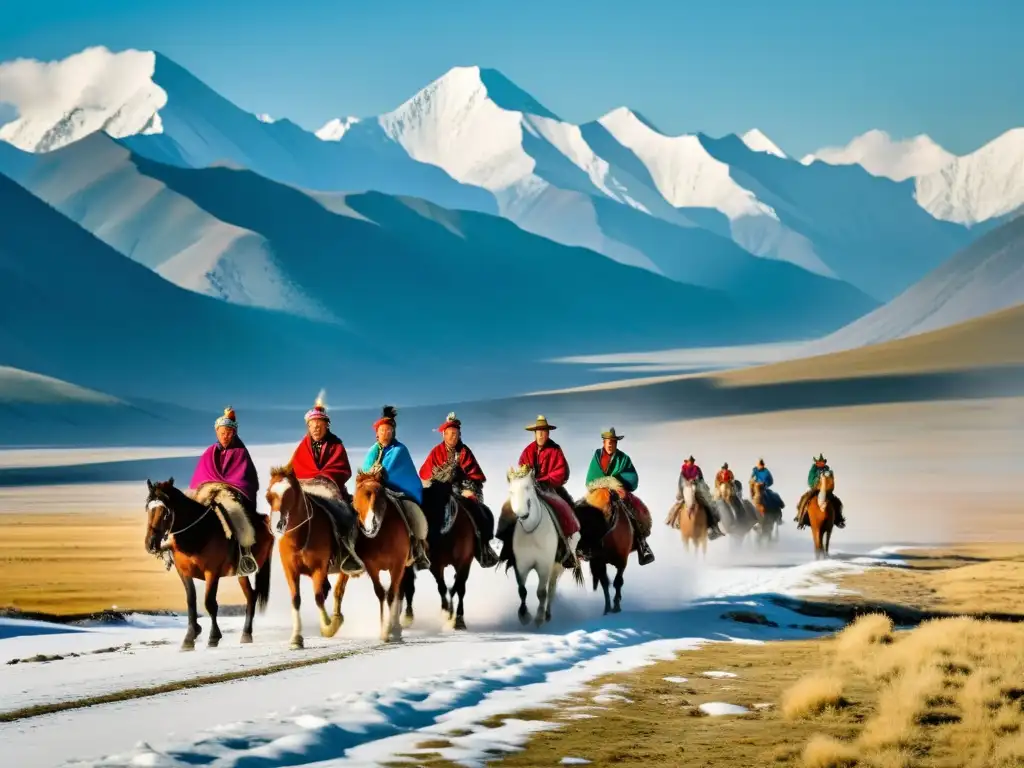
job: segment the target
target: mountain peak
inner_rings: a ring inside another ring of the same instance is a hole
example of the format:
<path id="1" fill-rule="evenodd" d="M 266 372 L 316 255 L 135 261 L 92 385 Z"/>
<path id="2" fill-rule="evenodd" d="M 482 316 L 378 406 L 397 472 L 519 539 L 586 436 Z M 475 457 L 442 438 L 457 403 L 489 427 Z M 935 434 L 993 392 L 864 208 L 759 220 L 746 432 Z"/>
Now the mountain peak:
<path id="1" fill-rule="evenodd" d="M 740 136 L 744 144 L 750 149 L 757 152 L 764 152 L 782 158 L 789 157 L 778 146 L 761 131 L 755 127 Z"/>
<path id="2" fill-rule="evenodd" d="M 610 130 L 615 126 L 622 128 L 634 127 L 638 124 L 649 130 L 662 136 L 667 136 L 653 122 L 640 112 L 625 106 L 620 106 L 610 111 L 598 118 L 597 122 Z"/>
<path id="3" fill-rule="evenodd" d="M 481 93 L 501 109 L 558 120 L 558 116 L 517 85 L 501 72 L 495 69 L 473 65 L 453 67 L 421 91 L 408 103 L 428 99 L 442 99 L 449 102 L 468 102 Z"/>
<path id="4" fill-rule="evenodd" d="M 885 130 L 873 129 L 853 139 L 844 147 L 825 147 L 801 159 L 805 165 L 817 160 L 834 165 L 860 165 L 870 173 L 897 181 L 930 174 L 956 158 L 926 135 L 922 134 L 906 139 L 893 139 Z"/>
<path id="5" fill-rule="evenodd" d="M 354 125 L 360 121 L 360 118 L 350 116 L 348 117 L 331 119 L 315 132 L 316 137 L 324 141 L 340 141 L 347 131 Z"/>

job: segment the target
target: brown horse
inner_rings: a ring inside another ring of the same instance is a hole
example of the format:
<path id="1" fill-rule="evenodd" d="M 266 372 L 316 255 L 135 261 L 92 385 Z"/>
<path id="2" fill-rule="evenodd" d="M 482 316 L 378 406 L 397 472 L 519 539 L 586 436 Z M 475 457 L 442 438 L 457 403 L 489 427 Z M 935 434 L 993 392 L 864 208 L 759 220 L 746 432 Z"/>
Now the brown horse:
<path id="1" fill-rule="evenodd" d="M 624 571 L 628 563 L 629 554 L 634 548 L 634 532 L 623 503 L 619 500 L 617 491 L 622 487 L 615 478 L 607 478 L 593 482 L 584 499 L 575 505 L 575 512 L 580 523 L 581 533 L 578 551 L 589 559 L 594 591 L 600 585 L 603 590 L 605 602 L 604 614 L 620 612 Z M 617 569 L 613 584 L 615 589 L 614 602 L 610 598 L 609 589 L 608 564 Z"/>
<path id="2" fill-rule="evenodd" d="M 673 508 L 668 521 L 670 525 L 677 524 L 679 528 L 684 547 L 688 552 L 692 543 L 695 554 L 701 553 L 706 557 L 708 537 L 708 526 L 709 514 L 697 490 L 695 481 L 685 480 L 683 486 L 683 499 Z"/>
<path id="3" fill-rule="evenodd" d="M 766 485 L 751 478 L 750 485 L 751 499 L 759 518 L 757 541 L 761 544 L 774 540 L 778 541 L 778 527 L 781 520 L 782 512 L 780 508 L 773 504 L 769 503 L 769 496 L 765 493 Z"/>
<path id="4" fill-rule="evenodd" d="M 465 630 L 464 601 L 467 580 L 475 557 L 477 536 L 469 511 L 465 507 L 466 501 L 459 495 L 453 493 L 451 484 L 434 480 L 429 486 L 425 487 L 422 506 L 430 525 L 428 540 L 431 564 L 430 571 L 435 580 L 440 597 L 442 610 L 450 627 L 457 630 Z M 406 628 L 414 622 L 413 602 L 416 574 L 414 569 L 406 569 L 402 584 L 402 592 L 406 605 L 402 623 Z M 453 500 L 455 504 L 455 517 L 446 533 L 441 533 L 449 500 Z M 455 570 L 455 578 L 452 587 L 448 589 L 444 573 L 449 565 Z"/>
<path id="5" fill-rule="evenodd" d="M 188 612 L 188 627 L 181 650 L 194 650 L 196 638 L 202 633 L 197 617 L 197 597 L 194 579 L 204 579 L 206 587 L 204 605 L 212 623 L 207 646 L 216 647 L 223 636 L 217 622 L 218 608 L 217 595 L 220 578 L 237 575 L 238 546 L 228 536 L 217 511 L 190 498 L 175 486 L 173 477 L 164 482 L 153 483 L 147 479 L 148 493 L 146 503 L 148 522 L 145 541 L 147 551 L 155 555 L 161 553 L 163 539 L 168 538 L 174 565 L 185 589 Z M 262 614 L 269 599 L 273 544 L 268 518 L 261 515 L 249 515 L 255 531 L 255 543 L 251 551 L 258 567 L 253 586 L 247 576 L 237 577 L 246 601 L 245 620 L 240 641 L 251 644 L 253 618 L 257 606 Z"/>
<path id="6" fill-rule="evenodd" d="M 839 501 L 833 495 L 835 484 L 834 476 L 831 469 L 826 469 L 819 474 L 818 493 L 810 498 L 807 504 L 807 514 L 811 528 L 815 551 L 815 559 L 821 559 L 829 557 L 829 548 L 835 517 L 835 505 Z"/>
<path id="7" fill-rule="evenodd" d="M 360 534 L 356 549 L 370 578 L 380 605 L 380 638 L 383 642 L 401 641 L 401 589 L 406 568 L 413 563 L 410 535 L 400 509 L 384 488 L 379 467 L 364 473 L 357 473 L 353 505 L 359 520 Z M 340 601 L 349 577 L 342 573 L 336 593 L 336 604 L 340 612 Z M 380 583 L 380 573 L 384 571 L 389 572 L 390 582 L 386 591 Z M 388 606 L 388 620 L 384 614 L 385 598 Z"/>
<path id="8" fill-rule="evenodd" d="M 320 631 L 322 636 L 330 638 L 337 634 L 344 620 L 340 610 L 341 597 L 344 589 L 341 579 L 334 587 L 335 608 L 333 617 L 328 616 L 325 604 L 330 589 L 329 574 L 339 572 L 337 564 L 340 559 L 334 528 L 318 497 L 304 491 L 290 466 L 271 468 L 269 486 L 266 495 L 272 518 L 276 517 L 275 533 L 279 537 L 278 548 L 292 600 L 293 634 L 290 640 L 290 649 L 297 650 L 304 648 L 300 610 L 300 576 L 306 576 L 312 579 L 316 605 L 320 614 Z"/>

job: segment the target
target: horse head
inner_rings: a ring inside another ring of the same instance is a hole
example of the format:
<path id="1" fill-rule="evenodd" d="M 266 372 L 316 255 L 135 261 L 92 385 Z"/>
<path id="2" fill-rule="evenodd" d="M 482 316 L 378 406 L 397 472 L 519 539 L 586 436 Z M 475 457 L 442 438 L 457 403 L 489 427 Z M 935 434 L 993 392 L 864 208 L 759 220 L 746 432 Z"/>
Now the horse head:
<path id="1" fill-rule="evenodd" d="M 356 512 L 361 527 L 364 534 L 371 538 L 379 532 L 386 508 L 387 499 L 384 489 L 381 469 L 376 466 L 365 472 L 358 472 L 356 478 L 355 491 L 352 505 Z"/>
<path id="2" fill-rule="evenodd" d="M 266 499 L 270 509 L 271 529 L 275 536 L 279 538 L 288 530 L 290 510 L 300 495 L 301 489 L 290 465 L 280 467 L 271 467 Z"/>
<path id="3" fill-rule="evenodd" d="M 831 469 L 826 469 L 819 474 L 819 491 L 823 493 L 827 496 L 832 494 L 834 492 L 835 484 L 834 476 Z"/>
<path id="4" fill-rule="evenodd" d="M 591 507 L 601 510 L 607 521 L 611 516 L 613 499 L 624 489 L 621 482 L 617 478 L 611 477 L 603 477 L 595 480 L 587 486 L 586 501 Z"/>
<path id="5" fill-rule="evenodd" d="M 169 492 L 173 487 L 174 480 L 172 476 L 167 481 L 154 483 L 147 479 L 148 494 L 146 499 L 147 519 L 147 529 L 145 537 L 145 548 L 151 554 L 157 554 L 164 538 L 173 529 L 173 514 Z"/>
<path id="6" fill-rule="evenodd" d="M 719 498 L 728 503 L 732 502 L 735 495 L 735 488 L 732 482 L 732 481 L 719 483 L 718 488 Z"/>
<path id="7" fill-rule="evenodd" d="M 510 467 L 507 473 L 507 477 L 509 484 L 509 503 L 512 510 L 519 520 L 528 518 L 536 506 L 539 510 L 539 501 L 533 469 L 527 465 L 521 465 L 517 467 Z"/>

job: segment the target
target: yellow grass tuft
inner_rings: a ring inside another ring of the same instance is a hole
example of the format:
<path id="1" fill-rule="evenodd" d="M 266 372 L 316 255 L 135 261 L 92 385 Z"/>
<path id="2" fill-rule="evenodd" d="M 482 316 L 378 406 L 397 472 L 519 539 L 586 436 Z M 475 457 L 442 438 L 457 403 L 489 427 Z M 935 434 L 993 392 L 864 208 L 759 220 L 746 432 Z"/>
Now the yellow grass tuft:
<path id="1" fill-rule="evenodd" d="M 782 698 L 781 705 L 784 717 L 791 720 L 816 715 L 829 708 L 837 708 L 842 705 L 843 681 L 833 676 L 818 674 L 804 678 L 785 692 Z"/>
<path id="2" fill-rule="evenodd" d="M 856 748 L 844 742 L 825 736 L 817 735 L 812 738 L 805 747 L 802 757 L 805 768 L 844 768 L 857 765 L 858 752 Z"/>
<path id="3" fill-rule="evenodd" d="M 891 619 L 883 613 L 872 613 L 861 616 L 839 633 L 836 638 L 836 651 L 840 658 L 856 659 L 866 653 L 870 653 L 872 646 L 892 641 L 893 624 Z"/>

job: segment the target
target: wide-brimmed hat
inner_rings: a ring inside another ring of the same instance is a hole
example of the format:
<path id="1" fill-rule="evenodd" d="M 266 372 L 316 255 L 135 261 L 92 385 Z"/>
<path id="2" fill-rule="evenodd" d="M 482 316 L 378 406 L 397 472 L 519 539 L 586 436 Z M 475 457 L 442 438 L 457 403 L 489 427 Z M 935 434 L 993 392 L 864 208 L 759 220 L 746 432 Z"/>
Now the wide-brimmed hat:
<path id="1" fill-rule="evenodd" d="M 382 415 L 376 422 L 375 420 L 373 427 L 375 432 L 382 424 L 389 424 L 393 427 L 396 427 L 397 409 L 389 405 L 385 405 L 382 409 Z"/>
<path id="2" fill-rule="evenodd" d="M 437 428 L 437 431 L 442 433 L 447 429 L 453 427 L 461 430 L 461 422 L 457 417 L 455 412 L 451 412 L 446 416 L 446 421 Z"/>
<path id="3" fill-rule="evenodd" d="M 602 439 L 610 439 L 618 441 L 623 439 L 624 435 L 617 434 L 615 429 L 616 428 L 612 427 L 601 434 Z"/>
<path id="4" fill-rule="evenodd" d="M 215 420 L 215 429 L 221 427 L 228 427 L 237 430 L 238 425 L 237 424 L 235 411 L 232 407 L 228 406 L 224 411 L 222 415 Z"/>
<path id="5" fill-rule="evenodd" d="M 529 431 L 548 430 L 553 430 L 558 428 L 554 425 L 549 424 L 544 415 L 538 415 L 534 424 L 525 427 L 525 430 Z"/>
<path id="6" fill-rule="evenodd" d="M 318 419 L 326 421 L 329 426 L 330 422 L 330 419 L 327 413 L 327 410 L 322 400 L 318 397 L 314 405 L 305 415 L 305 422 L 309 422 Z"/>
<path id="7" fill-rule="evenodd" d="M 827 463 L 827 461 L 823 455 L 820 452 L 818 457 L 812 460 L 816 463 Z"/>

